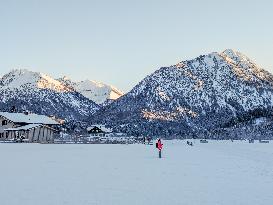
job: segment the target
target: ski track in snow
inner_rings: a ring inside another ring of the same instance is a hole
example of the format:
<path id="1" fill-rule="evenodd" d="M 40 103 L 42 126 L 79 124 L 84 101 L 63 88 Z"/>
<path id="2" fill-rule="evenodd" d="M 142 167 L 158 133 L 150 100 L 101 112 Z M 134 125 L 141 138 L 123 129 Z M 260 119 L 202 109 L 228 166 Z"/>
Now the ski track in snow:
<path id="1" fill-rule="evenodd" d="M 273 143 L 267 144 L 251 144 L 247 142 L 211 141 L 207 144 L 201 144 L 196 139 L 195 146 L 191 147 L 185 145 L 185 141 L 174 141 L 164 141 L 163 159 L 158 159 L 156 150 L 154 146 L 137 145 L 53 145 L 31 144 L 0 144 L 0 153 L 3 157 L 1 161 L 1 168 L 0 199 L 1 205 L 76 205 L 129 205 L 168 205 L 179 205 L 183 204 L 204 205 L 235 205 L 250 204 L 269 205 L 273 203 L 273 173 L 272 169 L 273 165 L 272 157 L 273 151 Z"/>

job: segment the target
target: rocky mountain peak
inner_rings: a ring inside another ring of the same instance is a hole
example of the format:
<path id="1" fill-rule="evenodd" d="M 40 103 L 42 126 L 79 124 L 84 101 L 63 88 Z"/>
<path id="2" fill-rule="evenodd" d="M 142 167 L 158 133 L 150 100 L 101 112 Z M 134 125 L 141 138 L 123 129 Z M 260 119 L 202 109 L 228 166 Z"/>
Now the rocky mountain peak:
<path id="1" fill-rule="evenodd" d="M 120 127 L 120 131 L 137 132 L 143 134 L 147 134 L 160 135 L 160 131 L 165 134 L 167 133 L 202 132 L 219 128 L 233 119 L 248 115 L 258 109 L 262 110 L 271 108 L 273 105 L 273 78 L 271 74 L 259 67 L 244 55 L 238 52 L 228 49 L 221 53 L 214 52 L 189 60 L 181 61 L 180 63 L 167 67 L 162 67 L 144 79 L 129 92 L 115 102 L 104 108 L 97 118 L 117 127 Z"/>

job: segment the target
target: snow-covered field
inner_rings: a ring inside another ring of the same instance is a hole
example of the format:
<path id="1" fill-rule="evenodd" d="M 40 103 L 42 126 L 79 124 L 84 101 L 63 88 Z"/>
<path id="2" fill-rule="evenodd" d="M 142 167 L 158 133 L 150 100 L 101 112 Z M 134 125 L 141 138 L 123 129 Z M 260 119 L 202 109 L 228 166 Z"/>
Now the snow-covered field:
<path id="1" fill-rule="evenodd" d="M 202 205 L 273 205 L 273 141 L 268 144 L 260 144 L 256 142 L 252 144 L 245 142 L 215 141 L 204 144 L 200 144 L 197 140 L 194 147 L 186 146 L 184 141 L 164 141 L 163 159 L 157 159 L 157 152 L 154 146 L 147 146 L 139 144 L 133 145 L 59 145 L 25 144 L 0 144 L 1 165 L 0 194 L 0 205 L 7 205 Z"/>

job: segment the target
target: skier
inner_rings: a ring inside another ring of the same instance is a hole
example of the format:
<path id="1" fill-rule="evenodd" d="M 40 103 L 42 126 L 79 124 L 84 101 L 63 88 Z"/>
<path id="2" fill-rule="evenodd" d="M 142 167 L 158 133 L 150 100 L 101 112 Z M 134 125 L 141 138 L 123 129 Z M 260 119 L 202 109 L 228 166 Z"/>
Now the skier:
<path id="1" fill-rule="evenodd" d="M 163 147 L 163 144 L 161 143 L 161 139 L 158 139 L 157 144 L 156 142 L 156 147 L 159 151 L 159 158 L 161 158 L 161 151 Z"/>

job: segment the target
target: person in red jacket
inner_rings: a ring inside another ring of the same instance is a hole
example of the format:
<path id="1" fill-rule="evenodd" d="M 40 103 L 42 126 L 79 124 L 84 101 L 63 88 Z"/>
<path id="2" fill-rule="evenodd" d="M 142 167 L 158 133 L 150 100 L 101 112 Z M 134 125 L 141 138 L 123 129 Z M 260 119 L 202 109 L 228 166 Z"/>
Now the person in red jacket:
<path id="1" fill-rule="evenodd" d="M 161 143 L 161 139 L 158 139 L 157 144 L 156 142 L 156 147 L 159 151 L 159 158 L 161 158 L 161 151 L 163 147 L 163 144 Z"/>

